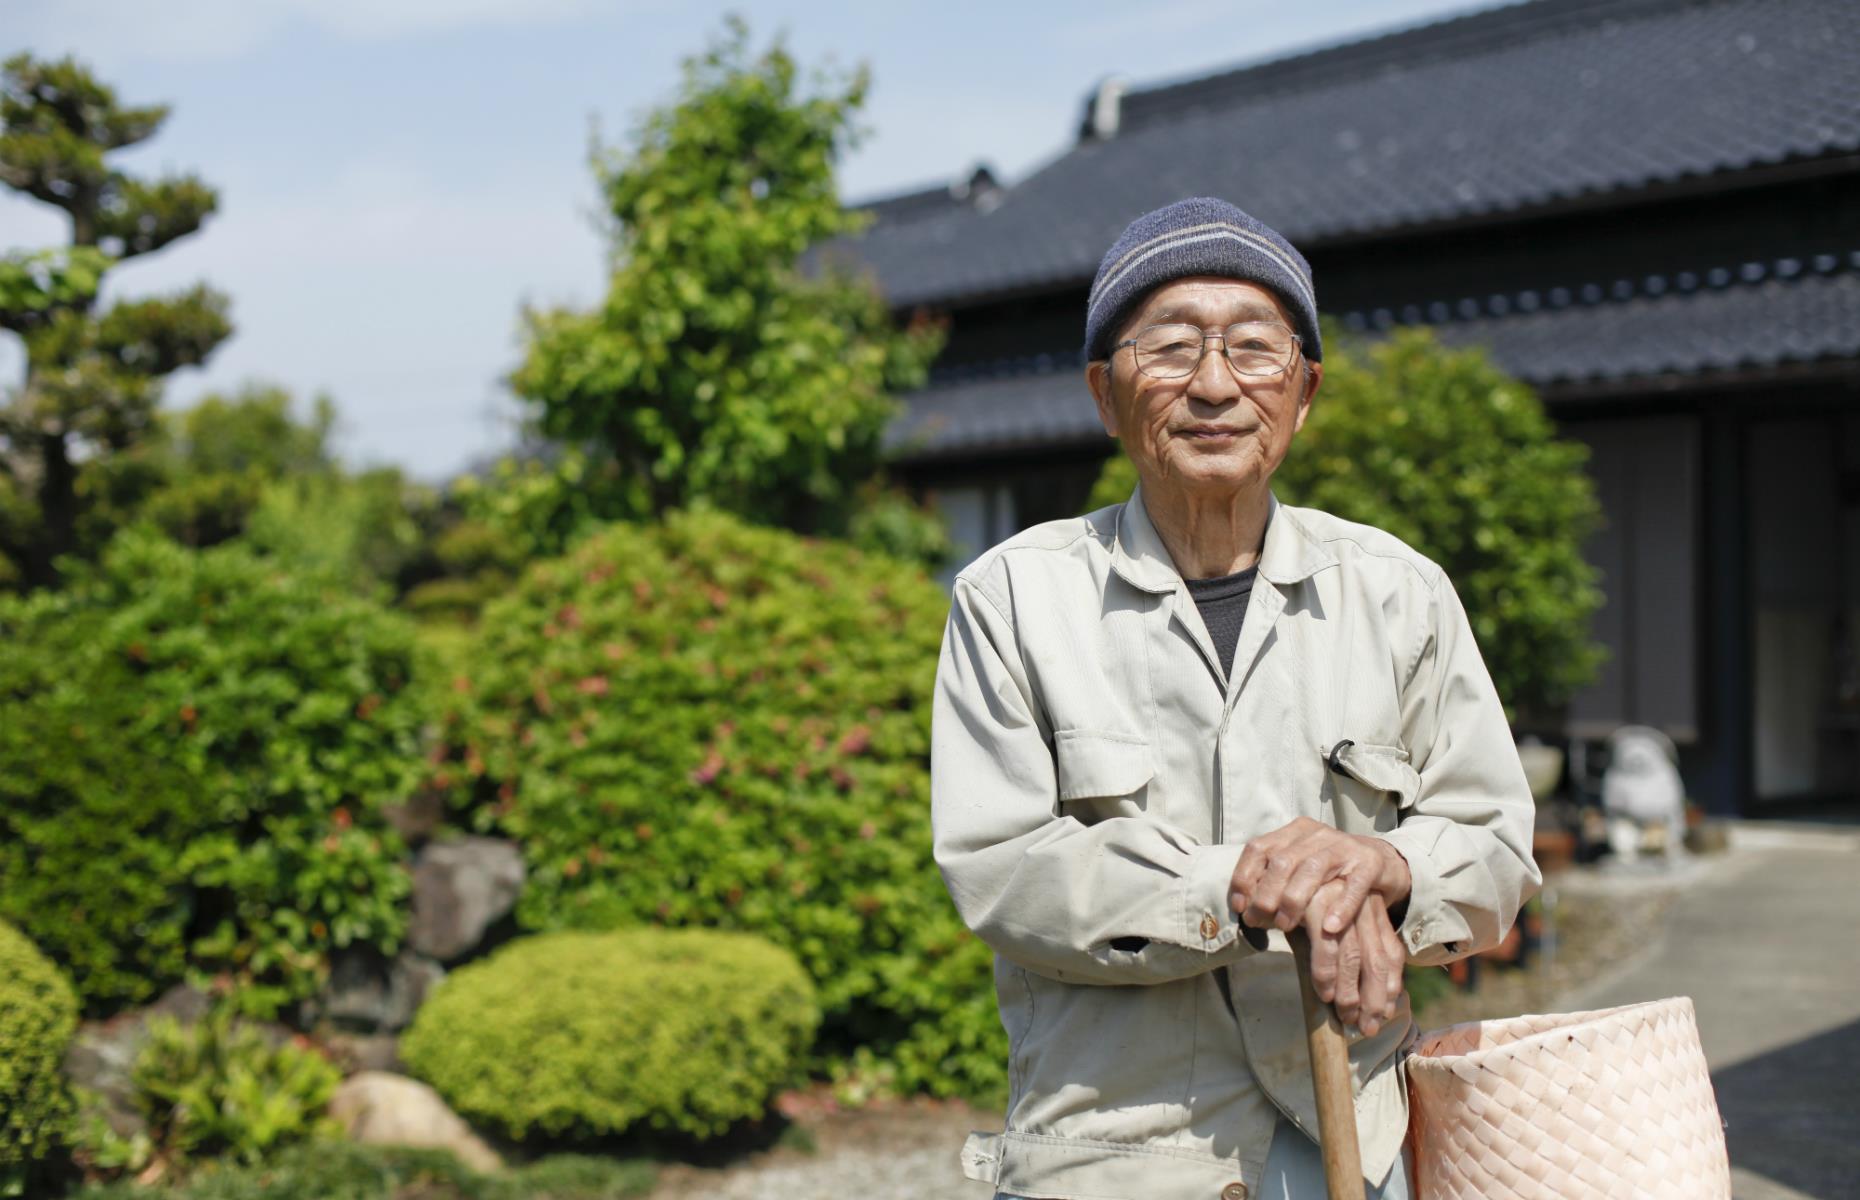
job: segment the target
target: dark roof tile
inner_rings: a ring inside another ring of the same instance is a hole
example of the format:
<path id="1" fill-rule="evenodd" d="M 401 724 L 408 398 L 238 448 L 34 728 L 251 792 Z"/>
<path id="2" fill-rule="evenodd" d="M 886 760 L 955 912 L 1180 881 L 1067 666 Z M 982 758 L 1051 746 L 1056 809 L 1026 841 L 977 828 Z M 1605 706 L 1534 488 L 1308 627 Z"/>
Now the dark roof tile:
<path id="1" fill-rule="evenodd" d="M 987 211 L 958 206 L 869 234 L 851 245 L 895 305 L 944 302 L 1086 280 L 1125 224 L 1143 211 L 1184 196 L 1211 193 L 1231 200 L 1302 244 L 1538 207 L 1580 196 L 1632 190 L 1795 159 L 1860 152 L 1860 2 L 1829 0 L 1537 0 L 1363 43 L 1126 96 L 1123 129 L 1109 140 L 1086 140 L 1025 181 L 1004 191 Z"/>

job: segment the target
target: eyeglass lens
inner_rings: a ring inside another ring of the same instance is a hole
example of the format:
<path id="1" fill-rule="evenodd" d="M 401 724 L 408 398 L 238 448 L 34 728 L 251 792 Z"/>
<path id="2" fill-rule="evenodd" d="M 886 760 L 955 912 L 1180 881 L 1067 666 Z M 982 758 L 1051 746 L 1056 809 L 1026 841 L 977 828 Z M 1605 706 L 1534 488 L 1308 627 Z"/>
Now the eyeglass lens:
<path id="1" fill-rule="evenodd" d="M 1138 368 L 1155 378 L 1179 378 L 1193 373 L 1199 364 L 1208 335 L 1198 326 L 1183 324 L 1150 326 L 1140 331 L 1134 340 Z M 1250 376 L 1270 376 L 1280 373 L 1289 365 L 1295 341 L 1292 331 L 1277 323 L 1256 322 L 1235 324 L 1224 331 L 1222 342 L 1230 364 L 1238 374 Z"/>

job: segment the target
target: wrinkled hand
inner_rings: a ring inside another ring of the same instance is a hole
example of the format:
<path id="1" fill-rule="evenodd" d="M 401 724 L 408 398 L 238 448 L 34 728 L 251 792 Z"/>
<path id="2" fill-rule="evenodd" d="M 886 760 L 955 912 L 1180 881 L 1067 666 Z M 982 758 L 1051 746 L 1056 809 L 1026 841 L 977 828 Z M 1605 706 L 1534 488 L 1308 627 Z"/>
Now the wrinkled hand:
<path id="1" fill-rule="evenodd" d="M 1311 933 L 1311 977 L 1319 998 L 1333 1006 L 1341 1023 L 1355 1026 L 1366 1036 L 1373 1036 L 1396 1015 L 1403 990 L 1403 972 L 1407 954 L 1389 919 L 1382 897 L 1373 890 L 1362 904 L 1355 920 L 1338 935 Z M 1345 885 L 1339 880 L 1323 886 L 1308 906 L 1315 922 L 1328 916 L 1333 901 L 1341 897 Z"/>
<path id="2" fill-rule="evenodd" d="M 1249 841 L 1234 871 L 1229 890 L 1229 904 L 1245 924 L 1259 928 L 1276 927 L 1286 932 L 1303 922 L 1309 927 L 1314 949 L 1322 936 L 1339 936 L 1356 923 L 1365 901 L 1373 893 L 1381 899 L 1385 911 L 1407 897 L 1411 884 L 1408 865 L 1398 850 L 1382 839 L 1345 833 L 1308 817 L 1299 817 L 1277 830 Z M 1342 885 L 1329 898 L 1320 922 L 1306 921 L 1307 910 L 1320 889 L 1334 883 Z"/>

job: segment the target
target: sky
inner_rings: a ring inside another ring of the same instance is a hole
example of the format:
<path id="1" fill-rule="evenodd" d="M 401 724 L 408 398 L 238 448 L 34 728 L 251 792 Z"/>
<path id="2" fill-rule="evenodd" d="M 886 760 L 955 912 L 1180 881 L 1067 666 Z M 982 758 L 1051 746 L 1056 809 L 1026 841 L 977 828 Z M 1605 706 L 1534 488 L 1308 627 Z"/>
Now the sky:
<path id="1" fill-rule="evenodd" d="M 164 405 L 175 409 L 252 382 L 285 386 L 308 413 L 311 396 L 329 394 L 340 413 L 336 447 L 351 466 L 393 464 L 434 483 L 512 444 L 521 409 L 502 382 L 519 358 L 522 307 L 590 306 L 604 294 L 604 251 L 588 154 L 591 136 L 620 143 L 644 113 L 675 95 L 681 59 L 704 48 L 731 11 L 746 16 L 758 47 L 779 33 L 803 65 L 871 68 L 864 137 L 840 166 L 841 195 L 852 202 L 947 181 L 984 162 L 1011 185 L 1069 147 L 1089 93 L 1115 75 L 1135 86 L 1188 77 L 1489 7 L 1497 0 L 1329 0 L 1320 6 L 1258 0 L 1165 0 L 1145 5 L 1087 0 L 713 3 L 692 0 L 0 0 L 0 55 L 77 56 L 127 104 L 169 103 L 173 113 L 155 137 L 109 160 L 132 175 L 197 174 L 219 191 L 219 210 L 197 233 L 112 271 L 105 300 L 178 291 L 202 279 L 230 296 L 235 333 L 204 366 L 171 377 Z M 65 243 L 70 232 L 63 212 L 0 189 L 0 254 Z M 0 333 L 0 395 L 20 381 L 24 358 L 12 337 Z"/>

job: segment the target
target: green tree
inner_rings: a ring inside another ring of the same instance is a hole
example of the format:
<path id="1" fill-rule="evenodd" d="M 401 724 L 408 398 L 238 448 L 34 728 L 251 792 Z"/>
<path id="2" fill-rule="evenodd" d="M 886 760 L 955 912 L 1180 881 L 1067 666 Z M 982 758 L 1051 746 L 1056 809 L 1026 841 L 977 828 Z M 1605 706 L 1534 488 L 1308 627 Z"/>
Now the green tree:
<path id="1" fill-rule="evenodd" d="M 159 398 L 159 381 L 179 368 L 200 364 L 230 333 L 226 297 L 202 285 L 165 298 L 117 301 L 99 310 L 97 295 L 105 274 L 115 263 L 156 250 L 198 229 L 217 204 L 215 192 L 193 175 L 145 181 L 108 165 L 105 155 L 150 139 L 169 115 L 166 105 L 124 107 L 111 90 L 70 57 L 51 63 L 21 53 L 0 64 L 0 184 L 65 211 L 72 224 L 67 247 L 0 255 L 0 326 L 19 336 L 25 349 L 24 378 L 0 399 L 0 585 L 42 587 L 58 582 L 57 557 L 96 549 L 85 543 L 86 477 L 148 435 Z"/>
<path id="2" fill-rule="evenodd" d="M 340 475 L 330 442 L 335 420 L 334 402 L 319 395 L 307 422 L 295 417 L 293 397 L 281 387 L 250 384 L 231 394 L 211 393 L 186 410 L 159 412 L 147 436 L 135 447 L 100 464 L 85 482 L 85 494 L 92 499 L 79 540 L 100 542 L 138 517 L 146 517 L 183 544 L 204 548 L 242 535 L 264 500 L 268 487 L 283 481 Z"/>
<path id="3" fill-rule="evenodd" d="M 1327 331 L 1324 383 L 1307 422 L 1273 481 L 1280 499 L 1383 528 L 1441 564 L 1456 586 L 1500 695 L 1520 724 L 1546 719 L 1593 675 L 1603 653 L 1589 637 L 1590 618 L 1603 600 L 1595 572 L 1580 550 L 1601 515 L 1591 482 L 1583 470 L 1588 451 L 1580 443 L 1560 438 L 1535 393 L 1497 368 L 1481 350 L 1447 350 L 1426 330 L 1407 330 L 1367 347 Z M 1088 503 L 1093 508 L 1125 500 L 1137 481 L 1134 466 L 1121 454 L 1109 461 Z"/>
<path id="4" fill-rule="evenodd" d="M 888 393 L 920 385 L 942 334 L 922 320 L 899 332 L 873 289 L 824 265 L 801 269 L 809 246 L 859 229 L 864 218 L 841 207 L 835 190 L 834 164 L 857 137 L 853 122 L 866 97 L 867 75 L 805 79 L 781 44 L 753 56 L 745 24 L 734 19 L 708 52 L 687 61 L 677 102 L 649 115 L 626 148 L 595 146 L 591 157 L 613 220 L 613 271 L 606 301 L 593 311 L 526 311 L 527 350 L 511 385 L 532 407 L 542 434 L 610 455 L 622 469 L 607 516 L 658 516 L 671 509 L 706 503 L 762 522 L 813 532 L 841 532 L 851 519 L 856 489 L 879 470 L 882 433 L 895 408 Z"/>

